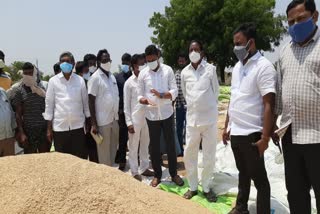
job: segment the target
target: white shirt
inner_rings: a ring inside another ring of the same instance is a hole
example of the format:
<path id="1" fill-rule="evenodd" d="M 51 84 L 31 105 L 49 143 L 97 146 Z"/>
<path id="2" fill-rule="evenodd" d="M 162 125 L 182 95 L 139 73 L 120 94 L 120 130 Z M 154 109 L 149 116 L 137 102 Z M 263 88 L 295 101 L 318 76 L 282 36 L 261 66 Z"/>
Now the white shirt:
<path id="1" fill-rule="evenodd" d="M 14 130 L 16 127 L 16 123 L 15 114 L 13 111 L 7 96 L 6 93 L 3 88 L 0 87 L 0 140 L 2 140 L 14 137 Z"/>
<path id="2" fill-rule="evenodd" d="M 229 108 L 229 122 L 231 130 L 231 135 L 244 136 L 257 132 L 261 132 L 263 129 L 263 116 L 264 112 L 263 97 L 269 93 L 276 93 L 276 72 L 271 62 L 270 62 L 258 52 L 248 60 L 248 62 L 244 65 L 240 62 L 237 63 L 234 68 L 232 73 L 231 94 L 231 98 Z"/>
<path id="3" fill-rule="evenodd" d="M 46 105 L 45 112 L 43 115 L 45 119 L 49 121 L 53 120 L 53 130 L 57 132 L 67 131 L 82 128 L 84 127 L 85 117 L 90 118 L 90 113 L 88 103 L 88 97 L 85 83 L 82 77 L 75 74 L 71 74 L 69 81 L 64 76 L 62 72 L 52 77 L 49 81 L 48 86 L 46 94 Z"/>
<path id="4" fill-rule="evenodd" d="M 99 126 L 103 126 L 107 125 L 111 123 L 115 120 L 118 120 L 119 100 L 119 95 L 117 83 L 115 78 L 113 74 L 109 71 L 109 77 L 99 68 L 90 78 L 88 82 L 88 93 L 96 97 L 95 104 L 96 115 L 97 125 Z"/>
<path id="5" fill-rule="evenodd" d="M 142 127 L 144 126 L 146 122 L 145 115 L 145 106 L 141 104 L 140 103 L 137 98 L 138 98 L 138 92 L 137 88 L 138 84 L 138 77 L 136 77 L 134 73 L 125 83 L 124 88 L 124 110 L 126 122 L 127 126 L 133 125 L 135 127 Z"/>
<path id="6" fill-rule="evenodd" d="M 193 127 L 200 126 L 211 125 L 217 122 L 218 110 L 217 103 L 218 105 L 219 84 L 216 72 L 216 67 L 204 61 L 203 60 L 195 71 L 194 67 L 190 64 L 183 69 L 181 75 L 181 86 L 187 105 L 187 126 L 191 126 Z"/>
<path id="7" fill-rule="evenodd" d="M 161 63 L 159 69 L 155 72 L 151 70 L 147 67 L 140 72 L 138 79 L 138 100 L 144 97 L 148 99 L 157 106 L 146 106 L 146 118 L 151 121 L 164 120 L 169 118 L 173 114 L 173 110 L 172 101 L 175 100 L 178 94 L 178 91 L 175 78 L 173 71 L 171 67 Z M 150 92 L 153 88 L 154 89 L 161 93 L 169 92 L 172 96 L 172 100 L 166 99 L 161 99 L 155 96 Z"/>

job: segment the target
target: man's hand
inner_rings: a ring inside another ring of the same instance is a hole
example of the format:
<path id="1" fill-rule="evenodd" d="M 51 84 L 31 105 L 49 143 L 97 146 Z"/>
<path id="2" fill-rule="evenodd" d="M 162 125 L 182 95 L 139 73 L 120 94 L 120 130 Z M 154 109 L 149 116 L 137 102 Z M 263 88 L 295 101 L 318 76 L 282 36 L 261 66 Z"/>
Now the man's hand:
<path id="1" fill-rule="evenodd" d="M 53 137 L 53 130 L 49 128 L 47 130 L 47 140 L 51 143 L 52 143 Z"/>
<path id="2" fill-rule="evenodd" d="M 91 131 L 95 134 L 99 133 L 98 132 L 98 128 L 96 124 L 93 124 L 91 128 Z"/>
<path id="3" fill-rule="evenodd" d="M 267 150 L 270 138 L 269 138 L 264 137 L 257 142 L 253 144 L 253 145 L 257 147 L 259 152 L 260 157 L 262 157 L 263 156 L 265 151 Z"/>
<path id="4" fill-rule="evenodd" d="M 135 132 L 133 125 L 129 125 L 131 126 L 128 126 L 128 131 L 130 134 L 134 134 Z"/>
<path id="5" fill-rule="evenodd" d="M 279 129 L 277 125 L 275 125 L 273 133 L 272 132 L 271 138 L 276 145 L 279 145 L 280 139 L 278 135 L 278 134 L 275 133 L 275 131 Z"/>
<path id="6" fill-rule="evenodd" d="M 227 128 L 225 128 L 222 135 L 222 138 L 224 145 L 228 145 L 228 141 L 230 141 L 230 131 L 227 131 Z"/>
<path id="7" fill-rule="evenodd" d="M 18 132 L 17 137 L 17 141 L 23 146 L 27 145 L 28 143 L 28 139 L 24 132 L 23 131 L 19 131 L 21 132 Z"/>
<path id="8" fill-rule="evenodd" d="M 144 98 L 141 98 L 140 101 L 141 104 L 146 105 L 156 106 L 156 104 L 152 102 L 148 99 Z"/>
<path id="9" fill-rule="evenodd" d="M 157 90 L 153 89 L 151 89 L 150 92 L 154 94 L 153 95 L 159 98 L 160 98 L 160 94 Z"/>

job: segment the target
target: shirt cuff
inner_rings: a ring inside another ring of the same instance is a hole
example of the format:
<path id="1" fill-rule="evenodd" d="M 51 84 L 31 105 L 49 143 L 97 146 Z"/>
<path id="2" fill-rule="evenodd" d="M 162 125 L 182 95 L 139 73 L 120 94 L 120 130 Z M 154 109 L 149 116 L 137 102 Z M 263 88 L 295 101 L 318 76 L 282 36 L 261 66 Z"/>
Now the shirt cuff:
<path id="1" fill-rule="evenodd" d="M 276 94 L 276 90 L 274 89 L 270 89 L 272 88 L 268 89 L 265 89 L 261 91 L 261 95 L 264 96 L 268 94 L 268 93 L 272 93 Z"/>
<path id="2" fill-rule="evenodd" d="M 52 121 L 53 117 L 53 114 L 43 113 L 42 116 L 43 114 L 44 119 L 48 121 Z"/>
<path id="3" fill-rule="evenodd" d="M 127 128 L 128 127 L 130 126 L 133 125 L 132 121 L 126 121 Z"/>
<path id="4" fill-rule="evenodd" d="M 169 92 L 171 95 L 171 100 L 173 101 L 178 97 L 176 96 L 175 95 L 175 90 L 170 90 Z"/>
<path id="5" fill-rule="evenodd" d="M 138 96 L 138 101 L 140 104 L 140 100 L 145 97 L 141 96 Z"/>
<path id="6" fill-rule="evenodd" d="M 85 111 L 85 115 L 87 119 L 88 118 L 91 116 L 90 111 Z"/>

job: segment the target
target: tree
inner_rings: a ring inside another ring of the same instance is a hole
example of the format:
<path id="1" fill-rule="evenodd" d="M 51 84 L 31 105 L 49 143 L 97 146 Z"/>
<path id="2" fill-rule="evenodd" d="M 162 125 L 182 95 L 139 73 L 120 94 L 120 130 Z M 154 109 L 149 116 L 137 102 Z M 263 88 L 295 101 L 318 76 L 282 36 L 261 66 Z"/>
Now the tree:
<path id="1" fill-rule="evenodd" d="M 209 61 L 213 61 L 217 66 L 222 82 L 224 82 L 224 71 L 226 67 L 234 65 L 237 61 L 233 53 L 233 32 L 236 27 L 245 22 L 254 22 L 257 26 L 257 30 L 258 38 L 256 42 L 259 49 L 266 51 L 273 51 L 273 47 L 278 45 L 286 31 L 283 24 L 284 16 L 274 14 L 275 0 L 171 0 L 170 6 L 165 8 L 165 14 L 154 13 L 149 22 L 149 27 L 154 28 L 154 37 L 151 38 L 153 43 L 157 44 L 163 51 L 163 56 L 166 62 L 171 65 L 176 65 L 176 57 L 179 52 L 184 51 L 186 52 L 190 41 L 194 39 L 200 40 L 204 45 L 206 55 Z"/>
<path id="2" fill-rule="evenodd" d="M 5 72 L 10 74 L 11 79 L 13 83 L 15 83 L 19 81 L 22 77 L 21 73 L 18 72 L 21 71 L 24 64 L 24 62 L 20 61 L 16 61 L 14 62 L 9 66 L 6 66 L 4 69 Z"/>

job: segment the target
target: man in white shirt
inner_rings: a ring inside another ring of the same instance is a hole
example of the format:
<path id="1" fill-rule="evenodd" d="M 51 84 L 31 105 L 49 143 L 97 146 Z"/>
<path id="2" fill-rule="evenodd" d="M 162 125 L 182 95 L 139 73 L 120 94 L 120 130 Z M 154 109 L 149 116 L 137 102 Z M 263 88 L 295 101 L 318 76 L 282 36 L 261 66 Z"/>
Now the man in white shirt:
<path id="1" fill-rule="evenodd" d="M 88 83 L 89 103 L 90 110 L 91 114 L 92 128 L 92 132 L 96 134 L 99 132 L 103 138 L 103 142 L 97 146 L 99 162 L 106 165 L 111 166 L 115 163 L 115 158 L 117 150 L 119 138 L 118 112 L 119 102 L 119 96 L 117 84 L 116 80 L 113 74 L 110 72 L 112 59 L 111 61 L 109 52 L 105 49 L 98 51 L 97 58 L 97 63 L 98 67 L 97 71 L 93 73 Z"/>
<path id="2" fill-rule="evenodd" d="M 154 176 L 154 173 L 149 170 L 149 132 L 147 124 L 145 117 L 145 106 L 144 106 L 138 102 L 138 93 L 137 88 L 138 82 L 138 78 L 140 71 L 144 69 L 145 65 L 144 60 L 145 60 L 143 55 L 135 54 L 131 59 L 131 66 L 133 71 L 133 75 L 128 79 L 124 85 L 124 112 L 125 116 L 126 124 L 128 128 L 129 136 L 129 162 L 132 175 L 137 180 L 141 181 L 142 179 L 141 175 L 147 176 Z M 142 174 L 140 175 L 138 170 L 140 165 L 140 167 Z M 139 155 L 140 164 L 138 162 L 138 157 Z"/>
<path id="3" fill-rule="evenodd" d="M 193 40 L 190 44 L 189 49 L 189 56 L 191 63 L 182 70 L 181 75 L 181 86 L 187 105 L 186 146 L 184 156 L 185 167 L 186 167 L 188 181 L 191 189 L 185 193 L 184 198 L 191 199 L 198 191 L 198 155 L 200 143 L 202 139 L 204 169 L 202 173 L 202 183 L 204 194 L 209 202 L 215 202 L 217 199 L 211 188 L 211 182 L 213 175 L 215 161 L 217 130 L 217 123 L 218 111 L 217 107 L 219 91 L 219 85 L 216 72 L 216 68 L 212 65 L 202 60 L 204 55 L 202 44 L 198 41 Z"/>
<path id="4" fill-rule="evenodd" d="M 50 79 L 47 90 L 45 104 L 46 102 L 45 112 L 43 115 L 48 122 L 47 135 L 49 142 L 54 141 L 55 150 L 59 152 L 71 154 L 79 157 L 85 159 L 87 158 L 87 153 L 85 133 L 84 127 L 86 121 L 90 120 L 90 113 L 88 103 L 88 97 L 84 79 L 72 72 L 75 63 L 73 55 L 69 52 L 66 52 L 60 55 L 60 67 L 62 72 L 56 75 Z"/>
<path id="5" fill-rule="evenodd" d="M 225 129 L 223 135 L 223 140 L 226 145 L 229 138 L 228 125 L 230 126 L 231 144 L 239 174 L 238 196 L 235 208 L 230 212 L 231 214 L 248 213 L 248 201 L 250 192 L 251 180 L 253 180 L 257 191 L 257 213 L 270 213 L 270 187 L 264 162 L 264 153 L 268 146 L 269 141 L 273 131 L 273 122 L 275 117 L 274 113 L 276 77 L 276 72 L 271 62 L 261 55 L 256 46 L 256 28 L 254 24 L 250 23 L 244 23 L 235 30 L 233 39 L 234 41 L 234 53 L 240 61 L 234 66 L 231 90 L 231 97 L 228 114 L 225 124 Z"/>
<path id="6" fill-rule="evenodd" d="M 15 138 L 14 138 L 16 130 L 17 127 L 15 118 L 15 114 L 11 106 L 10 102 L 4 89 L 0 87 L 0 157 L 15 155 Z"/>
<path id="7" fill-rule="evenodd" d="M 162 172 L 161 165 L 160 142 L 161 131 L 163 131 L 164 137 L 166 142 L 169 165 L 169 171 L 173 182 L 180 186 L 184 184 L 183 180 L 177 175 L 177 157 L 176 153 L 173 123 L 173 109 L 172 102 L 177 96 L 178 92 L 174 74 L 172 68 L 164 64 L 159 64 L 158 50 L 155 45 L 150 45 L 146 48 L 145 52 L 147 64 L 147 68 L 143 69 L 139 75 L 138 82 L 138 99 L 140 103 L 146 105 L 146 116 L 149 129 L 150 141 L 150 146 L 152 166 L 155 172 L 155 176 L 151 183 L 151 186 L 156 187 L 161 182 Z"/>

